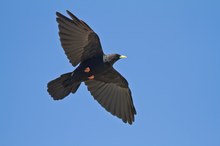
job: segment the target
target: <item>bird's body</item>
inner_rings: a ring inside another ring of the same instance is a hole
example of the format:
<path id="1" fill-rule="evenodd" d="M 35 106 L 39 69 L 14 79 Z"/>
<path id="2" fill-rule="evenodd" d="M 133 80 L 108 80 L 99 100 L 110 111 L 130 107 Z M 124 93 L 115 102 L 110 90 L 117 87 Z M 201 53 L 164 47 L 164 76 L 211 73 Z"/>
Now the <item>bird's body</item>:
<path id="1" fill-rule="evenodd" d="M 73 75 L 76 75 L 76 80 L 80 80 L 81 82 L 84 81 L 88 80 L 88 76 L 89 77 L 93 75 L 95 76 L 102 73 L 106 67 L 107 68 L 110 67 L 110 66 L 103 62 L 103 56 L 96 56 L 98 57 L 94 57 L 87 60 L 83 62 L 73 71 Z M 85 72 L 85 70 L 86 68 L 88 68 L 91 70 L 87 72 Z"/>
<path id="2" fill-rule="evenodd" d="M 98 35 L 84 22 L 78 18 L 68 11 L 66 12 L 71 16 L 72 20 L 57 12 L 57 21 L 59 24 L 59 33 L 62 46 L 66 54 L 73 66 L 78 65 L 76 69 L 72 72 L 64 74 L 48 83 L 48 93 L 52 96 L 54 100 L 62 99 L 67 96 L 71 93 L 75 93 L 82 82 L 83 82 L 87 85 L 88 89 L 96 100 L 108 111 L 120 118 L 125 122 L 132 124 L 136 111 L 133 104 L 131 92 L 128 86 L 128 83 L 125 78 L 120 75 L 113 67 L 113 64 L 118 60 L 126 57 L 118 54 L 112 54 L 108 55 L 104 54 L 101 45 Z"/>
<path id="3" fill-rule="evenodd" d="M 71 73 L 71 77 L 74 83 L 75 82 L 83 82 L 89 80 L 89 77 L 94 76 L 94 80 L 96 77 L 96 76 L 100 76 L 101 74 L 106 72 L 112 68 L 112 66 L 110 62 L 104 62 L 104 59 L 102 59 L 106 56 L 98 56 L 91 58 L 83 62 Z M 86 72 L 85 69 L 88 68 L 89 68 L 89 71 Z"/>

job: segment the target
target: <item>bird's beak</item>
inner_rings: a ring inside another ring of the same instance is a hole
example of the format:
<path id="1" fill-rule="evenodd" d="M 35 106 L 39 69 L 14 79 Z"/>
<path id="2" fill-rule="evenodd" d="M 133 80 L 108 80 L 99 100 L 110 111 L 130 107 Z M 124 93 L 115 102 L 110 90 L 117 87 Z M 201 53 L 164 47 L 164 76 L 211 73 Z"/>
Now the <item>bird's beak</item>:
<path id="1" fill-rule="evenodd" d="M 121 54 L 120 59 L 125 58 L 127 58 L 127 56 L 122 55 Z"/>

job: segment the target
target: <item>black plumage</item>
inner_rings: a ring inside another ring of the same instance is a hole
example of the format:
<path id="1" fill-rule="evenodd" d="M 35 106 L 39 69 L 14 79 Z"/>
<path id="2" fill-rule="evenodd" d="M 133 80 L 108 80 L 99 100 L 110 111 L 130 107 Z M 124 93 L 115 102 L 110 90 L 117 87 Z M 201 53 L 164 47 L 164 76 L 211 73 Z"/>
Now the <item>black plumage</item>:
<path id="1" fill-rule="evenodd" d="M 98 35 L 84 22 L 76 17 L 71 12 L 67 11 L 71 19 L 70 19 L 58 12 L 56 13 L 59 30 L 59 33 L 61 44 L 70 62 L 74 66 L 78 66 L 73 72 L 67 73 L 62 75 L 56 79 L 49 82 L 47 86 L 49 94 L 56 100 L 62 99 L 67 96 L 71 93 L 75 93 L 82 82 L 85 82 L 86 85 L 94 98 L 108 111 L 114 115 L 122 119 L 126 123 L 132 124 L 134 121 L 134 116 L 136 112 L 132 99 L 131 91 L 129 88 L 127 80 L 119 73 L 113 68 L 113 64 L 120 59 L 126 57 L 118 54 L 112 54 L 108 55 L 104 54 L 101 45 Z"/>

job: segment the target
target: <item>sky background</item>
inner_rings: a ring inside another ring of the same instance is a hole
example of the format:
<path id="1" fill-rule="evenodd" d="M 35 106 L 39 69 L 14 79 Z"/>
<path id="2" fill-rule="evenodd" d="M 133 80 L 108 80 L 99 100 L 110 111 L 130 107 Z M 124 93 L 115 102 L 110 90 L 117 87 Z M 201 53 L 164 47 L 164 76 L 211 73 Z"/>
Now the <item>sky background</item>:
<path id="1" fill-rule="evenodd" d="M 0 56 L 1 67 L 0 80 L 1 97 L 0 108 L 0 146 L 7 146 L 104 146 L 123 145 L 132 146 L 220 146 L 220 8 L 220 0 L 214 0 L 144 0 L 140 1 L 118 0 L 105 1 L 101 0 L 84 0 L 52 1 L 40 0 L 36 1 L 20 0 L 1 0 L 0 5 L 0 39 L 1 43 Z M 104 110 L 93 98 L 87 90 L 86 86 L 82 83 L 76 94 L 72 94 L 61 101 L 53 101 L 47 92 L 47 83 L 64 73 L 74 70 L 66 57 L 60 44 L 55 12 L 58 11 L 66 15 L 65 10 L 69 10 L 90 25 L 99 36 L 105 53 L 119 53 L 129 57 L 114 64 L 116 69 L 128 80 L 133 94 L 133 99 L 137 112 L 133 126 L 125 124 L 120 120 Z"/>

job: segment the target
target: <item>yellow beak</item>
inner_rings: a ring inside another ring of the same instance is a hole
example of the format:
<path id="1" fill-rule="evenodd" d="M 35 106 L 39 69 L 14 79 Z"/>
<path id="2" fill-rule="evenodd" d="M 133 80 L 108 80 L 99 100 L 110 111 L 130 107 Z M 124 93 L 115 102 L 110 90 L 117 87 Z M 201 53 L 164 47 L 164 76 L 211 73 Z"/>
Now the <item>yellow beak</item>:
<path id="1" fill-rule="evenodd" d="M 125 58 L 127 58 L 127 56 L 122 55 L 121 54 L 120 59 Z"/>

